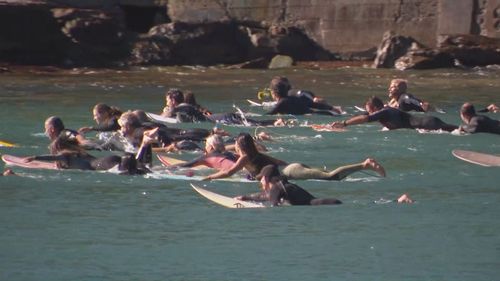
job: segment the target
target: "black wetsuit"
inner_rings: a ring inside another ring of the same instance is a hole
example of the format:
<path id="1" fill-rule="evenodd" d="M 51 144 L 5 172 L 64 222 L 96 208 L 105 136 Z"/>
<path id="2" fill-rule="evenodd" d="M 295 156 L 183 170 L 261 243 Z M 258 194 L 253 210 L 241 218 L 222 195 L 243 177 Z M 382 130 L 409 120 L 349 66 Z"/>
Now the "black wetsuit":
<path id="1" fill-rule="evenodd" d="M 287 182 L 278 182 L 270 189 L 268 193 L 264 192 L 247 195 L 243 196 L 241 200 L 250 201 L 270 201 L 273 206 L 277 206 L 282 204 L 287 203 L 291 205 L 316 205 L 337 204 L 341 204 L 340 200 L 334 198 L 322 199 L 318 199 L 308 192 L 299 186 L 295 184 Z"/>
<path id="2" fill-rule="evenodd" d="M 278 114 L 287 114 L 298 115 L 311 114 L 336 115 L 328 110 L 316 110 L 307 105 L 308 102 L 304 102 L 303 98 L 295 96 L 286 96 L 288 97 L 281 98 L 273 108 L 273 109 L 265 114 L 271 115 Z"/>
<path id="3" fill-rule="evenodd" d="M 81 155 L 83 154 L 69 152 L 56 155 L 45 155 L 35 156 L 33 160 L 48 161 L 55 161 L 58 167 L 62 169 L 98 170 L 108 170 L 118 165 L 118 169 L 124 173 L 129 174 L 143 174 L 149 171 L 137 163 L 133 155 L 126 155 L 122 157 L 115 155 L 111 155 L 98 158 L 88 154 Z"/>
<path id="4" fill-rule="evenodd" d="M 293 93 L 289 92 L 289 96 L 295 95 L 296 96 L 302 100 L 302 101 L 307 107 L 322 110 L 331 110 L 335 109 L 331 105 L 324 103 L 318 103 L 314 101 L 315 96 L 312 92 L 305 90 L 298 90 L 297 92 Z"/>
<path id="5" fill-rule="evenodd" d="M 186 103 L 182 103 L 177 106 L 173 108 L 169 108 L 169 109 L 166 114 L 167 117 L 176 118 L 180 121 L 183 122 L 197 122 L 206 121 L 206 116 L 194 106 Z"/>
<path id="6" fill-rule="evenodd" d="M 94 131 L 103 132 L 117 131 L 120 130 L 120 126 L 118 123 L 118 119 L 116 118 L 111 118 L 94 126 L 90 127 L 90 130 Z"/>
<path id="7" fill-rule="evenodd" d="M 401 94 L 398 99 L 399 109 L 406 112 L 409 111 L 425 112 L 421 105 L 422 101 L 410 94 Z"/>
<path id="8" fill-rule="evenodd" d="M 216 123 L 220 123 L 228 125 L 235 125 L 256 126 L 269 126 L 274 125 L 275 120 L 256 120 L 248 118 L 244 118 L 240 115 L 242 114 L 234 113 L 220 113 L 216 114 L 213 114 L 207 117 L 208 120 Z"/>
<path id="9" fill-rule="evenodd" d="M 487 133 L 500 134 L 500 122 L 499 120 L 495 120 L 483 115 L 476 115 L 471 118 L 468 124 L 464 125 L 462 125 L 462 128 L 465 132 L 470 133 L 478 133 L 482 132 Z"/>
<path id="10" fill-rule="evenodd" d="M 392 107 L 385 107 L 378 111 L 368 115 L 368 122 L 378 121 L 390 130 L 403 128 L 420 129 L 433 130 L 437 130 L 441 129 L 447 131 L 452 131 L 457 128 L 457 126 L 445 123 L 440 119 L 436 117 L 428 115 L 416 116 Z"/>

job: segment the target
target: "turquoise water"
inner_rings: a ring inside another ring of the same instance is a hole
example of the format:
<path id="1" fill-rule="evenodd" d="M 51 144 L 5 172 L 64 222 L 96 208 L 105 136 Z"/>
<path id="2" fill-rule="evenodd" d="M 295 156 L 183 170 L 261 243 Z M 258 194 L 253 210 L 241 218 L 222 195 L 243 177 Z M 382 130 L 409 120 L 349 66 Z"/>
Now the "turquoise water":
<path id="1" fill-rule="evenodd" d="M 342 133 L 315 132 L 306 127 L 268 129 L 277 141 L 268 144 L 272 155 L 287 161 L 298 161 L 314 166 L 332 169 L 343 164 L 359 162 L 369 156 L 377 159 L 388 170 L 386 179 L 359 172 L 342 182 L 296 181 L 317 197 L 337 197 L 345 203 L 339 206 L 270 208 L 258 210 L 227 209 L 211 203 L 194 192 L 186 181 L 122 176 L 106 173 L 70 171 L 42 171 L 13 168 L 21 176 L 0 178 L 0 280 L 497 280 L 500 272 L 499 169 L 476 166 L 454 158 L 450 151 L 455 148 L 500 153 L 499 136 L 483 134 L 464 136 L 445 134 L 422 134 L 412 130 L 382 132 L 379 124 L 358 125 Z M 370 95 L 384 96 L 390 79 L 400 77 L 409 79 L 411 92 L 443 108 L 448 113 L 435 115 L 450 123 L 459 123 L 458 110 L 463 101 L 473 101 L 479 108 L 493 102 L 499 103 L 500 69 L 451 70 L 404 72 L 364 69 L 263 71 L 173 68 L 149 68 L 125 71 L 81 70 L 10 73 L 0 75 L 1 123 L 0 139 L 20 144 L 18 148 L 0 148 L 2 154 L 27 155 L 47 153 L 48 140 L 43 136 L 43 120 L 50 115 L 61 116 L 68 128 L 77 128 L 92 124 L 91 107 L 99 101 L 126 109 L 139 108 L 154 112 L 161 111 L 165 89 L 172 87 L 194 90 L 199 103 L 215 112 L 230 111 L 234 103 L 245 110 L 262 113 L 261 109 L 248 107 L 247 101 L 275 75 L 287 75 L 297 88 L 310 89 L 335 104 L 340 104 L 350 113 Z M 207 189 L 232 196 L 257 191 L 257 185 L 252 183 L 207 182 Z M 405 192 L 418 201 L 413 205 L 375 204 L 380 198 L 393 199 Z M 300 122 L 327 123 L 339 117 L 300 117 Z M 230 132 L 248 131 L 253 133 L 253 129 L 229 127 Z M 184 153 L 178 158 L 189 159 L 194 154 Z M 208 124 L 197 124 L 193 126 L 210 128 Z M 493 118 L 500 119 L 500 114 L 489 114 Z"/>

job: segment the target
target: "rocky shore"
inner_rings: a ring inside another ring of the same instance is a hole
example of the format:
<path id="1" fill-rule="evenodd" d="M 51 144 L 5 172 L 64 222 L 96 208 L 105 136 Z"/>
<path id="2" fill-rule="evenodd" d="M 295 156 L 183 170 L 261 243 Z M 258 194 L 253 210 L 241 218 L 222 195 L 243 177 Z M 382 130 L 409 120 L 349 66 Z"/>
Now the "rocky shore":
<path id="1" fill-rule="evenodd" d="M 334 39 L 319 39 L 317 35 L 337 29 L 335 36 L 347 36 L 338 27 L 342 15 L 358 24 L 364 20 L 355 20 L 356 13 L 345 15 L 353 4 L 363 2 L 357 0 L 348 5 L 337 1 L 320 1 L 322 6 L 312 3 L 294 4 L 290 1 L 266 1 L 266 13 L 255 3 L 247 7 L 241 6 L 242 1 L 150 1 L 44 1 L 24 1 L 0 0 L 0 58 L 1 72 L 13 65 L 30 65 L 68 67 L 120 67 L 150 65 L 218 65 L 236 68 L 275 68 L 296 65 L 313 67 L 321 65 L 331 67 L 346 65 L 364 65 L 379 68 L 420 69 L 446 67 L 481 66 L 500 63 L 500 39 L 478 34 L 442 34 L 437 31 L 435 44 L 423 33 L 414 28 L 401 29 L 397 22 L 401 17 L 411 19 L 399 6 L 400 14 L 394 18 L 396 25 L 382 33 L 380 27 L 374 27 L 374 32 L 364 31 L 368 34 L 379 32 L 379 39 L 360 39 L 358 45 L 346 41 L 343 46 Z M 421 12 L 414 17 L 420 17 L 422 21 L 439 21 L 437 15 L 432 13 L 432 8 L 441 7 L 449 1 L 415 0 Z M 388 0 L 376 7 L 357 7 L 362 10 L 376 12 L 384 15 L 393 9 Z M 308 8 L 331 9 L 332 15 L 324 13 L 324 18 L 318 19 L 319 27 L 315 27 L 310 14 L 323 15 L 319 12 L 307 12 Z M 325 27 L 328 17 L 335 17 L 336 26 L 331 28 Z M 294 10 L 301 6 L 305 11 L 302 18 L 296 16 Z M 419 38 L 403 34 L 406 29 Z M 381 22 L 392 20 L 390 16 L 380 18 Z M 345 32 L 354 32 L 353 28 L 345 26 Z M 245 8 L 252 10 L 245 15 L 241 12 Z M 410 12 L 412 7 L 406 7 Z"/>

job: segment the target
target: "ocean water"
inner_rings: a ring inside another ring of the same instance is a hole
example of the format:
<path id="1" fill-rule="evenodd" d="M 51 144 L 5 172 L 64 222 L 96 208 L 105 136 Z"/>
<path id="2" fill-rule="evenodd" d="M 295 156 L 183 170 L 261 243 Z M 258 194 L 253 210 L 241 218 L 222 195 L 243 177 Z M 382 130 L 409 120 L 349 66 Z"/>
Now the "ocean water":
<path id="1" fill-rule="evenodd" d="M 341 165 L 360 162 L 369 156 L 377 159 L 387 170 L 387 178 L 378 178 L 372 172 L 354 174 L 343 182 L 295 181 L 316 196 L 340 198 L 344 204 L 338 206 L 290 207 L 259 209 L 227 209 L 207 201 L 189 187 L 190 182 L 159 177 L 123 176 L 107 173 L 72 171 L 48 171 L 13 168 L 19 176 L 0 177 L 0 280 L 442 280 L 497 280 L 500 273 L 500 169 L 473 165 L 454 158 L 450 152 L 454 149 L 474 150 L 495 154 L 500 154 L 500 136 L 485 134 L 459 136 L 446 133 L 422 133 L 412 130 L 381 131 L 381 125 L 373 123 L 350 127 L 348 131 L 339 133 L 313 131 L 308 127 L 265 128 L 276 140 L 267 144 L 271 155 L 284 160 L 333 169 Z M 233 105 L 254 113 L 264 113 L 262 109 L 249 106 L 245 99 L 256 99 L 256 92 L 266 86 L 274 75 L 288 76 L 295 88 L 311 90 L 334 104 L 342 105 L 349 115 L 345 117 L 308 116 L 297 117 L 300 124 L 325 123 L 349 117 L 371 95 L 385 96 L 391 78 L 408 78 L 410 92 L 444 109 L 447 113 L 432 113 L 445 121 L 460 124 L 458 110 L 463 102 L 471 100 L 479 109 L 493 102 L 499 104 L 500 70 L 496 67 L 464 70 L 400 71 L 347 68 L 332 70 L 229 70 L 179 67 L 175 68 L 138 68 L 125 71 L 84 69 L 3 73 L 0 77 L 0 139 L 18 144 L 15 148 L 0 147 L 0 153 L 22 156 L 47 153 L 48 140 L 43 134 L 43 121 L 50 115 L 59 115 L 70 129 L 93 124 L 91 109 L 99 101 L 126 109 L 140 109 L 160 113 L 164 103 L 164 93 L 170 86 L 193 91 L 199 103 L 216 112 L 233 111 Z M 257 183 L 205 182 L 207 189 L 231 196 L 258 191 Z M 406 192 L 417 202 L 411 204 L 382 203 L 394 199 Z M 223 127 L 234 134 L 243 131 L 254 133 L 255 128 Z M 210 128 L 211 124 L 184 124 L 181 126 Z M 195 157 L 194 153 L 175 156 L 186 160 Z M 500 114 L 488 113 L 491 118 L 500 119 Z"/>

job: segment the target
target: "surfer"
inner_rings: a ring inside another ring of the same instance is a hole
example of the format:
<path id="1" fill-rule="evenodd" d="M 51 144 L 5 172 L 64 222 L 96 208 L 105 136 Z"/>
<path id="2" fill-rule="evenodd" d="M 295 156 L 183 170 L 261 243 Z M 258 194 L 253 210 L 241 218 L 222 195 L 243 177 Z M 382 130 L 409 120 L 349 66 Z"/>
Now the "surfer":
<path id="1" fill-rule="evenodd" d="M 127 154 L 121 157 L 116 155 L 111 155 L 97 158 L 86 152 L 79 144 L 75 138 L 68 138 L 63 135 L 57 137 L 51 142 L 50 149 L 50 155 L 42 155 L 25 157 L 24 161 L 28 163 L 34 160 L 45 161 L 55 161 L 58 168 L 63 169 L 97 170 L 108 170 L 117 167 L 121 174 L 143 174 L 149 171 L 149 170 L 139 163 L 133 155 Z"/>
<path id="2" fill-rule="evenodd" d="M 86 139 L 83 135 L 74 130 L 69 129 L 65 128 L 64 124 L 61 118 L 55 116 L 51 116 L 45 120 L 44 125 L 45 130 L 45 134 L 49 139 L 52 143 L 57 137 L 63 137 L 69 139 L 74 139 L 82 148 L 87 149 L 102 149 L 98 144 Z"/>
<path id="3" fill-rule="evenodd" d="M 190 104 L 184 102 L 184 96 L 182 91 L 176 88 L 172 88 L 167 91 L 166 96 L 166 106 L 163 110 L 161 116 L 173 118 L 177 118 L 181 122 L 196 122 L 205 121 L 206 119 L 205 115 L 201 112 L 194 106 Z"/>
<path id="4" fill-rule="evenodd" d="M 468 133 L 478 133 L 482 132 L 487 133 L 500 134 L 500 121 L 492 119 L 486 116 L 477 114 L 474 107 L 471 103 L 468 102 L 463 104 L 461 108 L 460 113 L 461 118 L 464 123 L 460 127 L 460 131 Z"/>
<path id="5" fill-rule="evenodd" d="M 316 198 L 311 194 L 299 186 L 289 182 L 285 177 L 281 176 L 279 171 L 276 165 L 268 165 L 263 167 L 260 173 L 255 177 L 260 181 L 262 192 L 235 197 L 235 199 L 246 201 L 261 201 L 259 202 L 269 201 L 273 207 L 286 204 L 291 205 L 325 205 L 342 204 L 340 200 L 334 198 L 320 199 Z"/>
<path id="6" fill-rule="evenodd" d="M 448 124 L 436 117 L 428 115 L 419 116 L 404 112 L 396 108 L 388 106 L 384 106 L 383 102 L 378 98 L 373 96 L 368 99 L 365 105 L 368 114 L 355 116 L 347 120 L 332 122 L 330 127 L 338 128 L 342 128 L 347 126 L 377 121 L 379 122 L 390 130 L 405 128 L 415 129 L 438 130 L 442 130 L 450 132 L 458 128 L 456 125 Z"/>
<path id="7" fill-rule="evenodd" d="M 224 142 L 221 136 L 217 135 L 211 135 L 206 139 L 205 148 L 204 154 L 190 161 L 181 164 L 175 165 L 170 166 L 173 167 L 193 167 L 205 165 L 205 166 L 219 170 L 227 170 L 232 167 L 237 160 L 238 157 L 234 154 L 226 150 Z"/>
<path id="8" fill-rule="evenodd" d="M 97 125 L 88 127 L 83 127 L 78 130 L 81 135 L 90 131 L 106 132 L 117 131 L 120 129 L 118 122 L 119 117 L 121 116 L 122 112 L 121 110 L 113 106 L 109 106 L 103 103 L 97 103 L 93 108 L 93 118 Z"/>
<path id="9" fill-rule="evenodd" d="M 236 153 L 240 156 L 231 168 L 227 170 L 223 170 L 205 177 L 204 180 L 209 180 L 228 177 L 245 168 L 253 178 L 261 171 L 264 166 L 271 165 L 284 166 L 282 171 L 285 176 L 290 179 L 310 179 L 333 180 L 340 180 L 357 171 L 368 169 L 376 171 L 380 176 L 385 176 L 385 170 L 380 164 L 373 159 L 369 158 L 361 163 L 350 165 L 340 167 L 332 171 L 325 171 L 318 169 L 311 168 L 301 163 L 294 163 L 288 164 L 287 162 L 280 160 L 259 152 L 251 135 L 247 133 L 241 133 L 236 140 L 235 147 Z"/>
<path id="10" fill-rule="evenodd" d="M 388 91 L 388 95 L 390 99 L 387 105 L 391 107 L 397 108 L 405 112 L 409 111 L 426 112 L 430 110 L 430 106 L 428 102 L 423 101 L 408 93 L 407 92 L 407 80 L 401 79 L 393 79 L 390 84 Z"/>
<path id="11" fill-rule="evenodd" d="M 269 115 L 280 114 L 291 114 L 295 115 L 312 114 L 337 115 L 342 113 L 340 110 L 324 103 L 319 103 L 314 101 L 314 97 L 309 91 L 307 96 L 305 92 L 301 95 L 290 95 L 288 94 L 291 87 L 287 78 L 278 76 L 272 79 L 270 83 L 270 88 L 271 94 L 274 100 L 278 102 L 276 104 L 269 112 L 265 113 Z"/>

